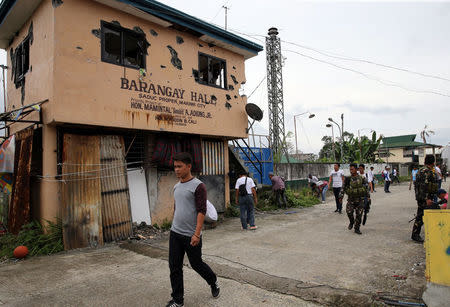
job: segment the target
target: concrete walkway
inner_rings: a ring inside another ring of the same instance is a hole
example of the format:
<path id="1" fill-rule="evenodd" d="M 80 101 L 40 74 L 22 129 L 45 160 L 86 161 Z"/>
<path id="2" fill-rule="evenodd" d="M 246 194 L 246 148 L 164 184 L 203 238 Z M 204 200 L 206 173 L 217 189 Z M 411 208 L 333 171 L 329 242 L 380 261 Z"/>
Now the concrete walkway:
<path id="1" fill-rule="evenodd" d="M 204 232 L 204 258 L 218 274 L 222 289 L 221 298 L 213 300 L 206 284 L 192 269 L 185 268 L 185 306 L 304 306 L 326 305 L 337 306 L 370 306 L 377 295 L 411 301 L 421 296 L 425 286 L 424 269 L 425 256 L 423 246 L 412 242 L 409 237 L 412 225 L 408 223 L 416 211 L 413 195 L 405 185 L 391 187 L 392 194 L 386 194 L 380 190 L 373 195 L 373 204 L 367 225 L 362 227 L 363 236 L 347 230 L 348 220 L 346 215 L 334 213 L 334 199 L 329 199 L 326 203 L 311 208 L 282 211 L 276 214 L 257 215 L 258 231 L 241 231 L 239 219 L 230 219 L 215 229 Z M 167 259 L 167 242 L 149 242 L 150 244 L 138 243 L 109 246 L 104 248 L 75 251 L 47 257 L 40 257 L 12 264 L 0 266 L 0 305 L 54 305 L 163 306 L 170 296 L 170 286 Z"/>

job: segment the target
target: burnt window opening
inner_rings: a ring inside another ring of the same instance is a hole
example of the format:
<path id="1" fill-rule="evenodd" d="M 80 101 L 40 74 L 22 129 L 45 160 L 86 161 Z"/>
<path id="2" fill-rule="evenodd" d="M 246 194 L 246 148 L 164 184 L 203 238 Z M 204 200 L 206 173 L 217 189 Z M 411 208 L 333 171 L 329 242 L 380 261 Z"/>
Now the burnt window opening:
<path id="1" fill-rule="evenodd" d="M 23 79 L 24 81 L 25 75 L 29 69 L 29 64 L 30 38 L 28 35 L 24 40 L 15 50 L 15 63 L 13 63 L 14 67 L 14 82 L 17 88 L 21 86 Z"/>
<path id="2" fill-rule="evenodd" d="M 198 78 L 199 83 L 221 88 L 226 89 L 227 88 L 226 79 L 226 64 L 225 60 L 214 57 L 201 53 L 199 53 L 199 80 Z"/>
<path id="3" fill-rule="evenodd" d="M 102 61 L 105 62 L 136 69 L 146 68 L 145 56 L 146 54 L 146 41 L 145 34 L 121 27 L 115 24 L 109 23 L 102 21 L 101 24 L 101 43 L 102 47 L 101 54 Z"/>

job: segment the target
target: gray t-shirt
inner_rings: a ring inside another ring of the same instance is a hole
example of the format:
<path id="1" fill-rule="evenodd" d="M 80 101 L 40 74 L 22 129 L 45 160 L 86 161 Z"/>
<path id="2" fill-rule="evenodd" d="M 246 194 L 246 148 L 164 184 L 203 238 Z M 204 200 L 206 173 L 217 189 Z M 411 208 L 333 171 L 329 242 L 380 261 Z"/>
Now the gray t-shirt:
<path id="1" fill-rule="evenodd" d="M 197 178 L 194 178 L 186 182 L 178 182 L 174 187 L 175 210 L 171 230 L 179 234 L 191 237 L 194 235 L 197 223 L 197 216 L 199 212 L 206 214 L 206 205 L 207 197 L 205 185 Z"/>

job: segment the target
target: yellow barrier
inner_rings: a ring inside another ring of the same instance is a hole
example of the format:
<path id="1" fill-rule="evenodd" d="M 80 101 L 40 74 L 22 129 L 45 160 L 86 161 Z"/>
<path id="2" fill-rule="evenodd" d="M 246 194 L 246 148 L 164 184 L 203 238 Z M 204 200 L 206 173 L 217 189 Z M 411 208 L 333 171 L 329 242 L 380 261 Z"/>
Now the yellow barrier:
<path id="1" fill-rule="evenodd" d="M 425 210 L 424 218 L 425 234 L 426 262 L 426 280 L 438 284 L 450 286 L 450 210 Z"/>

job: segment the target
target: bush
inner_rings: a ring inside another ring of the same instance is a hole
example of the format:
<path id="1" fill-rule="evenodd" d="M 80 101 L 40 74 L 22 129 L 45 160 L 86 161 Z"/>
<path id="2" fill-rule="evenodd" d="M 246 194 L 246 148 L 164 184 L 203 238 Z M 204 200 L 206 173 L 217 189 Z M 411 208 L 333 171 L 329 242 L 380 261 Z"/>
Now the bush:
<path id="1" fill-rule="evenodd" d="M 6 234 L 0 237 L 0 258 L 7 257 L 12 259 L 14 249 L 18 246 L 23 245 L 28 248 L 30 256 L 43 255 L 47 255 L 59 252 L 64 250 L 62 228 L 61 220 L 58 219 L 56 223 L 47 221 L 47 226 L 42 226 L 38 221 L 34 221 L 28 224 L 24 225 L 18 235 Z"/>
<path id="2" fill-rule="evenodd" d="M 224 216 L 227 218 L 234 217 L 238 217 L 240 216 L 240 212 L 237 206 L 230 204 L 229 204 L 224 213 Z"/>
<path id="3" fill-rule="evenodd" d="M 293 208 L 306 207 L 310 207 L 319 203 L 320 203 L 319 199 L 312 195 L 311 191 L 307 188 L 303 188 L 300 192 L 294 192 L 293 190 L 287 189 L 286 192 L 287 206 Z M 264 211 L 269 211 L 278 209 L 275 196 L 271 191 L 267 191 L 260 194 L 260 197 L 258 205 L 258 209 Z"/>

